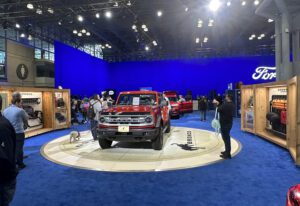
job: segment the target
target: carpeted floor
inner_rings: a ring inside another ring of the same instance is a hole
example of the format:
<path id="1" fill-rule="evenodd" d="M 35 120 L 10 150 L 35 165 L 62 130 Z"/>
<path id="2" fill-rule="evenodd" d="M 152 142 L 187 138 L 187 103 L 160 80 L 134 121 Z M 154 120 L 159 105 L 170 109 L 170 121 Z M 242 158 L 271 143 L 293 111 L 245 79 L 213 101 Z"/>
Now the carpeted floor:
<path id="1" fill-rule="evenodd" d="M 73 129 L 54 132 L 36 137 L 27 140 L 25 146 L 26 153 L 30 155 L 24 162 L 29 166 L 18 175 L 17 189 L 12 206 L 67 206 L 116 205 L 220 205 L 240 206 L 245 205 L 259 205 L 263 206 L 285 205 L 285 198 L 288 188 L 300 182 L 300 168 L 296 167 L 287 150 L 281 148 L 253 135 L 240 131 L 240 119 L 235 119 L 234 126 L 231 135 L 242 143 L 243 147 L 241 152 L 231 160 L 203 167 L 185 170 L 151 173 L 115 173 L 90 171 L 71 168 L 55 164 L 44 159 L 40 153 L 40 149 L 43 144 L 55 138 L 69 133 Z M 200 122 L 199 113 L 186 114 L 182 119 L 172 121 L 172 125 L 190 127 L 211 130 L 210 123 L 213 114 L 209 114 L 208 122 Z M 77 126 L 81 130 L 86 130 L 87 126 Z"/>

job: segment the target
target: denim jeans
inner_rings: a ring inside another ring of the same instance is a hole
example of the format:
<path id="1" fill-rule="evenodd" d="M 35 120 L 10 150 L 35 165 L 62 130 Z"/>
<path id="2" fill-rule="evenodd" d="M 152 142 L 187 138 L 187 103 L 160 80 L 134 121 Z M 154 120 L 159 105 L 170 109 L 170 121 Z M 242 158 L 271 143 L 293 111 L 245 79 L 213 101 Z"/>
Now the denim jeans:
<path id="1" fill-rule="evenodd" d="M 93 138 L 95 141 L 97 138 L 97 131 L 98 121 L 94 120 L 91 120 L 91 130 Z"/>
<path id="2" fill-rule="evenodd" d="M 23 133 L 18 133 L 20 134 L 16 134 L 16 162 L 18 166 L 19 164 L 19 166 L 24 164 L 23 161 L 23 149 L 25 138 L 25 134 Z"/>
<path id="3" fill-rule="evenodd" d="M 16 184 L 16 179 L 13 180 L 7 183 L 1 184 L 0 185 L 0 206 L 9 206 L 9 204 L 12 200 L 14 196 L 15 192 Z"/>

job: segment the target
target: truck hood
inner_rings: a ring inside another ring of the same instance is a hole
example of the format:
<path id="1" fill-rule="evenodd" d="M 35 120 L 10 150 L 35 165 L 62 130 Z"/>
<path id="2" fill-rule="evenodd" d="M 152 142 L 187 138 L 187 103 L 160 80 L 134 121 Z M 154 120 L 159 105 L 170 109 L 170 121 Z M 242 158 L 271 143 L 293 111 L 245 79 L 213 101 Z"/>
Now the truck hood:
<path id="1" fill-rule="evenodd" d="M 115 107 L 107 109 L 102 112 L 103 115 L 124 115 L 133 114 L 137 115 L 141 114 L 150 113 L 158 106 L 115 106 Z"/>

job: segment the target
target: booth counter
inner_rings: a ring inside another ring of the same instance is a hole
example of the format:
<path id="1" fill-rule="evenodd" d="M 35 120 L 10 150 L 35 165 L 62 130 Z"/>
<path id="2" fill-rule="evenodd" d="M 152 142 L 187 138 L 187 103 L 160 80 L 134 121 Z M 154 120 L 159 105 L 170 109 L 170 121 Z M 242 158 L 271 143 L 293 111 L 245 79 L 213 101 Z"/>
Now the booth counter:
<path id="1" fill-rule="evenodd" d="M 17 91 L 21 93 L 22 96 L 23 108 L 29 116 L 28 127 L 25 131 L 26 138 L 38 135 L 47 132 L 59 129 L 69 128 L 71 124 L 70 99 L 70 90 L 62 90 L 46 88 L 15 87 L 6 87 L 0 86 L 0 94 L 3 100 L 3 110 L 10 104 L 13 92 Z"/>
<path id="2" fill-rule="evenodd" d="M 287 81 L 267 83 L 266 84 L 246 85 L 241 87 L 241 130 L 252 133 L 257 135 L 289 150 L 297 165 L 300 165 L 300 110 L 299 105 L 297 108 L 298 101 L 300 104 L 300 77 L 295 77 Z"/>

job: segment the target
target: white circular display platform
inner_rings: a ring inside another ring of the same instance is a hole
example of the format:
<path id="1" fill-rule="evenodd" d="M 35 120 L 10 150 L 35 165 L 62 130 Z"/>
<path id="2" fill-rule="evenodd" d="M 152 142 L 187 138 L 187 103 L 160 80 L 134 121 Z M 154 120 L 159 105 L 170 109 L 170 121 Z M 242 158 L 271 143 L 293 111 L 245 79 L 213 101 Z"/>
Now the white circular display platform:
<path id="1" fill-rule="evenodd" d="M 80 140 L 70 143 L 70 134 L 56 139 L 44 145 L 41 150 L 42 155 L 47 159 L 61 165 L 85 169 L 100 171 L 127 172 L 154 171 L 161 171 L 190 168 L 202 166 L 214 163 L 223 160 L 219 156 L 221 151 L 224 151 L 224 145 L 221 136 L 209 131 L 197 129 L 181 127 L 172 127 L 171 132 L 163 135 L 165 140 L 163 149 L 160 151 L 153 150 L 150 142 L 130 143 L 113 142 L 112 148 L 103 150 L 99 146 L 98 141 L 93 141 L 92 134 L 88 131 L 82 132 Z M 232 155 L 233 157 L 241 150 L 241 144 L 236 140 L 231 137 Z"/>

